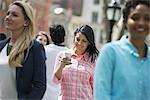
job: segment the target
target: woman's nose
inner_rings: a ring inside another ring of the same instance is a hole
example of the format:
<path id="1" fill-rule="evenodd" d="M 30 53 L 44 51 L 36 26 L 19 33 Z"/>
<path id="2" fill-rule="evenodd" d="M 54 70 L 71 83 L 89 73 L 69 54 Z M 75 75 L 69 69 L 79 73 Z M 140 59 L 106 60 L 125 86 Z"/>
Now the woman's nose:
<path id="1" fill-rule="evenodd" d="M 145 25 L 147 23 L 142 17 L 138 22 L 139 25 Z"/>
<path id="2" fill-rule="evenodd" d="M 82 41 L 78 41 L 78 44 L 82 44 Z"/>
<path id="3" fill-rule="evenodd" d="M 5 20 L 7 20 L 11 18 L 11 15 L 7 15 L 5 18 Z"/>

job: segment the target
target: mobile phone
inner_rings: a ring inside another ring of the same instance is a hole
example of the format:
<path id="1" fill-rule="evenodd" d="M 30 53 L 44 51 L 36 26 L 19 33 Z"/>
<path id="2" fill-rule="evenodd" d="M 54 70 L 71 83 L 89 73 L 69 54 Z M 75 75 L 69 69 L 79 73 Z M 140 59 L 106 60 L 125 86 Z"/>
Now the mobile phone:
<path id="1" fill-rule="evenodd" d="M 71 61 L 71 53 L 67 53 L 66 51 L 65 55 L 68 60 Z"/>

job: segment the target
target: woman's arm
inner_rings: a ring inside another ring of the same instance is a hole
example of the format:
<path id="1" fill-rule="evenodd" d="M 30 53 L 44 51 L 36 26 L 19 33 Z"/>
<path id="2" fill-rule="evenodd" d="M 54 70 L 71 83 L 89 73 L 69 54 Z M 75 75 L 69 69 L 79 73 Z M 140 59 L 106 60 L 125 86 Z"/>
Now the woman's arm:
<path id="1" fill-rule="evenodd" d="M 102 49 L 97 60 L 95 69 L 94 78 L 94 100 L 111 100 L 111 92 L 112 86 L 111 88 L 112 84 L 112 79 L 113 63 L 114 63 L 112 59 L 113 59 L 114 55 L 113 56 L 112 50 L 110 46 L 106 46 L 103 48 Z"/>
<path id="2" fill-rule="evenodd" d="M 32 98 L 37 100 L 41 100 L 42 99 L 44 94 L 46 90 L 46 61 L 45 63 L 46 59 L 45 50 L 43 46 L 43 45 L 40 44 L 36 42 L 34 42 L 33 50 L 29 52 L 33 52 L 33 69 L 34 67 L 33 71 L 33 75 L 32 84 L 33 85 L 31 90 L 28 96 L 26 97 L 30 99 Z"/>
<path id="3" fill-rule="evenodd" d="M 55 83 L 57 83 L 59 82 L 56 82 L 55 78 L 57 78 L 58 81 L 61 80 L 62 76 L 62 73 L 65 66 L 71 64 L 71 62 L 66 56 L 65 58 L 65 54 L 63 51 L 61 54 L 60 52 L 57 56 L 54 69 L 54 78 L 53 79 Z"/>
<path id="4" fill-rule="evenodd" d="M 63 68 L 65 67 L 65 63 L 61 61 L 61 63 L 60 61 L 57 65 L 57 68 L 55 74 L 56 77 L 59 81 L 61 79 Z"/>

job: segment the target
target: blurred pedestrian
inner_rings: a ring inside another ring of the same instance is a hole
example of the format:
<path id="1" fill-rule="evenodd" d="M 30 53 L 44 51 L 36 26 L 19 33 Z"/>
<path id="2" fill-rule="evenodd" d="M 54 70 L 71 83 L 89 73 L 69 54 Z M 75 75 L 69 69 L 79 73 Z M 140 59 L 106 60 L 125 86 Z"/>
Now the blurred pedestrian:
<path id="1" fill-rule="evenodd" d="M 47 71 L 47 87 L 43 100 L 58 100 L 58 98 L 60 91 L 60 85 L 57 84 L 52 81 L 52 78 L 54 67 L 57 54 L 61 51 L 67 50 L 67 48 L 64 44 L 66 34 L 65 31 L 64 27 L 62 25 L 56 24 L 58 25 L 54 25 L 50 26 L 49 31 L 51 39 L 53 43 L 46 46 L 45 47 L 46 55 L 47 59 L 46 61 L 47 69 L 46 67 Z"/>
<path id="2" fill-rule="evenodd" d="M 123 11 L 123 15 L 124 21 L 129 33 L 127 36 L 123 36 L 119 41 L 107 44 L 102 48 L 96 64 L 95 74 L 94 81 L 94 100 L 150 100 L 150 75 L 149 77 L 150 69 L 150 49 L 145 42 L 146 36 L 149 34 L 150 30 L 150 1 L 148 0 L 128 0 Z"/>
<path id="3" fill-rule="evenodd" d="M 35 36 L 37 37 L 35 37 L 37 41 L 44 45 L 44 46 L 50 44 L 50 38 L 48 33 L 43 31 L 41 31 Z"/>
<path id="4" fill-rule="evenodd" d="M 27 2 L 23 1 L 16 1 L 11 4 L 10 5 L 8 9 L 7 14 L 4 21 L 5 23 L 5 27 L 11 34 L 10 38 L 5 40 L 4 41 L 0 43 L 0 99 L 3 100 L 41 100 L 43 96 L 46 89 L 46 66 L 45 62 L 46 58 L 43 45 L 34 40 L 33 41 L 34 25 L 34 15 L 33 8 Z"/>
<path id="5" fill-rule="evenodd" d="M 93 100 L 93 79 L 94 71 L 95 61 L 98 55 L 98 51 L 95 45 L 95 41 L 93 29 L 88 25 L 84 25 L 78 28 L 77 29 L 74 34 L 74 45 L 72 50 L 65 51 L 58 54 L 54 71 L 53 81 L 56 83 L 60 83 L 61 87 L 61 91 L 60 100 Z"/>

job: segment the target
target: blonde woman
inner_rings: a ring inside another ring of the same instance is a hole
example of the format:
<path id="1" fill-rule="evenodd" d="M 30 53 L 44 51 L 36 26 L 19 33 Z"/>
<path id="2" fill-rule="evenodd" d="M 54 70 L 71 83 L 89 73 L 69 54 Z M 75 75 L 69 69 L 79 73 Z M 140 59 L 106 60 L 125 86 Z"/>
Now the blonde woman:
<path id="1" fill-rule="evenodd" d="M 16 1 L 11 4 L 10 5 L 5 18 L 5 27 L 11 34 L 10 38 L 0 43 L 0 94 L 1 100 L 6 100 L 11 99 L 16 100 L 16 99 L 20 100 L 24 99 L 25 100 L 29 99 L 32 100 L 40 100 L 43 96 L 45 92 L 46 86 L 46 74 L 45 55 L 43 45 L 42 45 L 37 42 L 33 40 L 34 24 L 34 13 L 32 8 L 28 3 L 21 1 Z"/>

